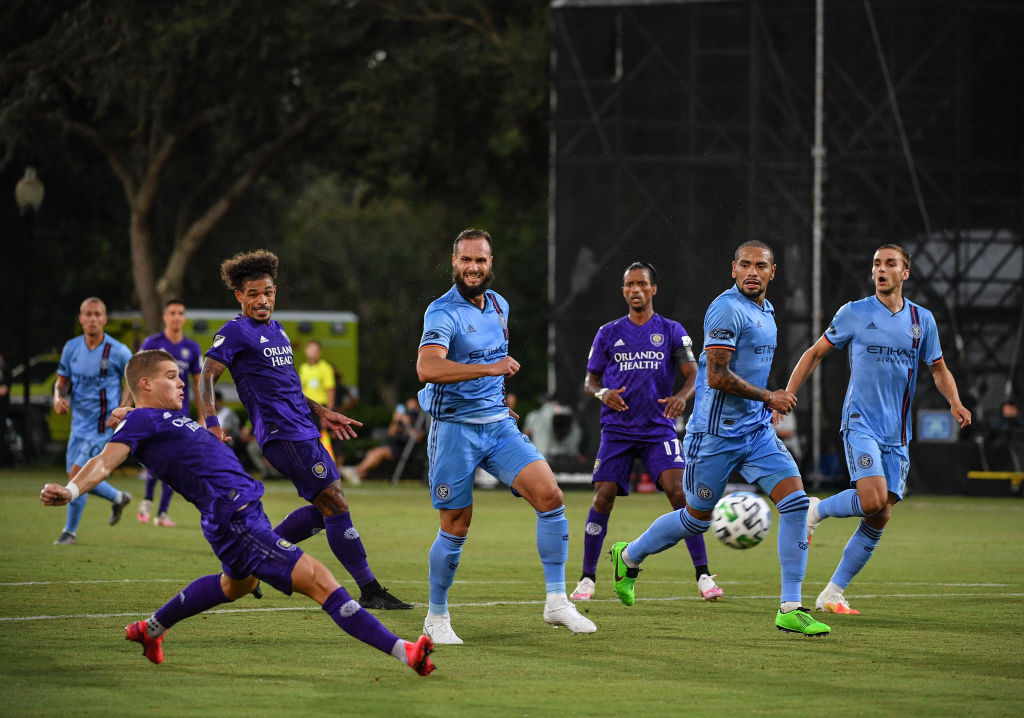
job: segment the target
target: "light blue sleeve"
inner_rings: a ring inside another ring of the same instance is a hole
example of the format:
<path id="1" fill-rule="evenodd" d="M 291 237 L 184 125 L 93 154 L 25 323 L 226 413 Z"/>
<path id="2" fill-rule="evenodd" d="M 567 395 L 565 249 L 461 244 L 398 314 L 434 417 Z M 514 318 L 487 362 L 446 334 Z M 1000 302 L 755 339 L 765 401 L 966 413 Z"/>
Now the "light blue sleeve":
<path id="1" fill-rule="evenodd" d="M 119 372 L 123 377 L 125 368 L 133 355 L 131 350 L 126 345 L 119 343 L 116 348 L 117 355 L 116 356 L 116 361 L 119 367 Z"/>
<path id="2" fill-rule="evenodd" d="M 70 379 L 72 375 L 70 366 L 72 358 L 70 348 L 70 342 L 67 342 L 63 347 L 59 361 L 57 373 L 60 376 Z"/>
<path id="3" fill-rule="evenodd" d="M 719 299 L 713 302 L 706 313 L 704 325 L 704 350 L 713 347 L 735 349 L 744 323 L 742 315 L 733 302 Z"/>
<path id="4" fill-rule="evenodd" d="M 424 317 L 424 329 L 419 348 L 430 345 L 440 346 L 448 350 L 456 330 L 456 324 L 453 317 L 443 309 L 431 306 L 426 311 Z"/>
<path id="5" fill-rule="evenodd" d="M 935 364 L 938 360 L 942 359 L 943 355 L 938 335 L 936 322 L 932 314 L 929 311 L 924 318 L 923 327 L 923 338 L 921 351 L 919 355 L 924 362 L 929 365 Z"/>
<path id="6" fill-rule="evenodd" d="M 830 344 L 837 348 L 841 348 L 845 347 L 852 337 L 855 323 L 854 314 L 850 302 L 842 306 L 837 312 L 825 333 L 823 335 Z"/>

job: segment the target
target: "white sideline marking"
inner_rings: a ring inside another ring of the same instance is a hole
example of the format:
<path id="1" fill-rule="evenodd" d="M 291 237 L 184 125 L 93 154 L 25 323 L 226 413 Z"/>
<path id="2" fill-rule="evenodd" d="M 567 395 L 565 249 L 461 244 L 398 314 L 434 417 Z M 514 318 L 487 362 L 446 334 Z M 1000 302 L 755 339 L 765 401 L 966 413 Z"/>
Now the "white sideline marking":
<path id="1" fill-rule="evenodd" d="M 137 612 L 131 613 L 123 612 L 104 614 L 43 615 L 18 617 L 0 617 L 0 622 L 40 621 L 51 620 L 86 619 L 101 619 L 131 617 L 138 618 L 141 614 Z M 203 612 L 205 614 L 229 614 L 292 611 L 315 611 L 321 609 L 317 606 L 216 609 Z M 535 600 L 514 601 L 509 600 L 450 604 L 450 608 L 465 608 L 507 606 L 543 606 L 545 601 Z M 856 601 L 861 599 L 892 598 L 912 599 L 917 598 L 935 598 L 935 593 L 921 594 L 859 594 L 848 596 Z M 1024 593 L 1011 592 L 1007 593 L 943 593 L 941 597 L 1023 598 Z M 636 598 L 638 602 L 703 601 L 700 596 L 673 596 L 654 598 Z M 727 596 L 725 601 L 748 600 L 778 600 L 778 594 L 763 595 Z M 598 603 L 618 603 L 618 598 L 605 598 L 576 603 L 576 605 Z M 421 608 L 425 604 L 412 604 Z"/>

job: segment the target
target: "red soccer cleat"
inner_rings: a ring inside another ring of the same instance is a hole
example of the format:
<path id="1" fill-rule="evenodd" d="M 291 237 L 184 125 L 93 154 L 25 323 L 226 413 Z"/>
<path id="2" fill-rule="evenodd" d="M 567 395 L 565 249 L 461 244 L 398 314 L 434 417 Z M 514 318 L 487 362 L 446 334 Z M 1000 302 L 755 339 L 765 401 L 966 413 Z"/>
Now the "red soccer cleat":
<path id="1" fill-rule="evenodd" d="M 436 667 L 429 655 L 434 650 L 433 641 L 428 635 L 421 635 L 418 640 L 414 643 L 407 641 L 405 643 L 406 656 L 410 667 L 422 676 L 428 676 Z"/>
<path id="2" fill-rule="evenodd" d="M 154 639 L 149 637 L 146 628 L 146 621 L 139 621 L 125 627 L 126 635 L 126 639 L 141 644 L 144 649 L 144 654 L 149 660 L 155 664 L 160 664 L 163 660 L 163 654 L 162 645 L 163 637 L 162 635 Z"/>

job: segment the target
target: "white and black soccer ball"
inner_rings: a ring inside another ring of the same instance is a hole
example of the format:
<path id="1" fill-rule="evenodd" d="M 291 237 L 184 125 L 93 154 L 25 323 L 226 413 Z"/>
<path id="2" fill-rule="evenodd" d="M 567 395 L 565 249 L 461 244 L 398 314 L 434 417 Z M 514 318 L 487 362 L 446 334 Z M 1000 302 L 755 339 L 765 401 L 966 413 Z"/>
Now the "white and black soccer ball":
<path id="1" fill-rule="evenodd" d="M 770 506 L 759 494 L 747 491 L 733 492 L 719 500 L 713 510 L 711 520 L 711 528 L 720 541 L 731 548 L 746 549 L 758 545 L 770 530 L 772 521 Z"/>

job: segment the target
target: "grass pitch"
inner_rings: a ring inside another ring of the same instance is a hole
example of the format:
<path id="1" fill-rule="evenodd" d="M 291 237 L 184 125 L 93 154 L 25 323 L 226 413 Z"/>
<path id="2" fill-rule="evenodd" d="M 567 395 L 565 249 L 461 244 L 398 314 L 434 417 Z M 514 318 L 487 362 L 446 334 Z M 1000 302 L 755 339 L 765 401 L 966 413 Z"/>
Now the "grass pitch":
<path id="1" fill-rule="evenodd" d="M 0 474 L 0 716 L 163 715 L 645 716 L 1014 715 L 1024 714 L 1024 503 L 1017 499 L 911 497 L 897 508 L 876 554 L 846 594 L 861 616 L 823 616 L 834 632 L 823 640 L 784 634 L 774 628 L 779 573 L 774 530 L 758 548 L 735 551 L 708 537 L 709 558 L 726 596 L 712 605 L 699 600 L 688 555 L 683 545 L 647 559 L 637 583 L 637 604 L 629 609 L 613 598 L 607 562 L 600 563 L 596 599 L 580 606 L 598 626 L 598 633 L 579 637 L 543 624 L 543 579 L 535 545 L 535 517 L 528 505 L 501 490 L 477 493 L 473 525 L 450 596 L 454 626 L 467 645 L 436 649 L 437 671 L 426 679 L 342 633 L 311 601 L 301 596 L 286 597 L 267 587 L 262 602 L 249 597 L 178 624 L 165 636 L 165 663 L 153 666 L 123 637 L 125 624 L 148 616 L 196 576 L 219 571 L 219 564 L 201 535 L 197 511 L 178 496 L 171 507 L 176 529 L 138 524 L 132 504 L 119 526 L 107 527 L 108 503 L 91 497 L 75 547 L 51 546 L 63 526 L 64 510 L 43 508 L 37 497 L 45 480 L 64 482 L 59 471 L 24 470 Z M 371 484 L 346 491 L 377 578 L 400 598 L 417 603 L 415 611 L 376 613 L 394 632 L 413 640 L 421 631 L 427 596 L 427 553 L 438 526 L 425 489 L 416 485 L 389 487 Z M 837 564 L 855 520 L 828 519 L 817 532 L 809 558 L 803 603 L 811 605 Z M 634 538 L 669 506 L 661 495 L 634 495 L 617 501 L 606 543 Z M 567 582 L 570 592 L 578 576 L 589 491 L 568 490 L 565 497 L 571 528 Z M 264 507 L 275 522 L 300 503 L 290 483 L 268 483 Z M 352 583 L 319 535 L 302 544 L 354 591 Z M 112 482 L 141 498 L 142 483 L 125 473 Z"/>

